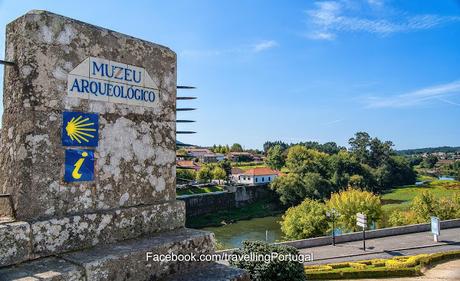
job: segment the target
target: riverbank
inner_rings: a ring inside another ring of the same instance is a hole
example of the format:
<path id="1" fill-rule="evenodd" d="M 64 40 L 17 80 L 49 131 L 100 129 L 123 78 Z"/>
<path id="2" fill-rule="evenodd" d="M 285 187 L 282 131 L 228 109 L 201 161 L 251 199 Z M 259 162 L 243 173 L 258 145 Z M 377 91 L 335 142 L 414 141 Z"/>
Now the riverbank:
<path id="1" fill-rule="evenodd" d="M 186 222 L 186 226 L 192 228 L 200 228 L 221 226 L 234 223 L 241 220 L 247 220 L 255 218 L 258 218 L 281 215 L 286 210 L 281 205 L 281 204 L 272 198 L 262 198 L 248 205 L 238 208 L 233 208 L 229 209 L 187 218 Z"/>

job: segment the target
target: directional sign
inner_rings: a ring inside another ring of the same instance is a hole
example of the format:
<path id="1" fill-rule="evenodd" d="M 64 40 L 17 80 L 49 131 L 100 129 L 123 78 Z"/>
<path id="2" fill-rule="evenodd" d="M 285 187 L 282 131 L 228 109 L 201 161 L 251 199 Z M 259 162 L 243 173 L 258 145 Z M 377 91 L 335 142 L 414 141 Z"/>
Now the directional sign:
<path id="1" fill-rule="evenodd" d="M 366 215 L 361 213 L 357 213 L 357 225 L 362 227 L 366 227 L 367 225 L 367 219 Z"/>
<path id="2" fill-rule="evenodd" d="M 75 112 L 63 112 L 62 140 L 62 144 L 65 146 L 83 146 L 96 147 L 98 144 L 98 114 Z"/>
<path id="3" fill-rule="evenodd" d="M 67 149 L 65 152 L 65 170 L 64 179 L 66 182 L 89 181 L 94 180 L 94 150 L 78 149 Z"/>

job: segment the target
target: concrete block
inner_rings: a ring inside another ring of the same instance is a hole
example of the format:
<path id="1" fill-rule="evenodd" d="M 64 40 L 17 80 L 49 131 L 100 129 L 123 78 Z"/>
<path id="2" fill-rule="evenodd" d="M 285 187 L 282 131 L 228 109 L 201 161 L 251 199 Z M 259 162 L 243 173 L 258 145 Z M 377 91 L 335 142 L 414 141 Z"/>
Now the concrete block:
<path id="1" fill-rule="evenodd" d="M 12 222 L 8 223 L 0 223 L 0 267 L 9 265 L 21 262 L 26 260 L 31 257 L 31 248 L 30 227 L 28 223 L 24 222 Z"/>

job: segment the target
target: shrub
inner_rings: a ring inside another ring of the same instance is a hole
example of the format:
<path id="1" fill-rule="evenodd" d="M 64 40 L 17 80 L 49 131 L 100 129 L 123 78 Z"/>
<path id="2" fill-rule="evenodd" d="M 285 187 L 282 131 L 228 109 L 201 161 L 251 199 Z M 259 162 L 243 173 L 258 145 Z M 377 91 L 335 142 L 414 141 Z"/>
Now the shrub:
<path id="1" fill-rule="evenodd" d="M 337 269 L 349 267 L 349 263 L 348 262 L 344 262 L 342 263 L 338 263 L 330 264 L 330 265 L 333 269 Z"/>
<path id="2" fill-rule="evenodd" d="M 421 274 L 421 269 L 423 266 L 444 260 L 460 258 L 460 250 L 433 254 L 422 254 L 415 256 L 407 256 L 395 257 L 391 259 L 377 259 L 354 262 L 349 262 L 330 264 L 331 270 L 323 270 L 309 271 L 307 266 L 305 268 L 305 273 L 308 279 L 319 279 L 323 280 L 338 279 L 372 278 L 389 277 L 417 276 Z M 366 265 L 372 265 L 375 267 L 366 267 Z"/>
<path id="3" fill-rule="evenodd" d="M 414 267 L 420 263 L 420 261 L 429 256 L 426 254 L 422 254 L 420 255 L 414 256 L 401 258 L 397 259 L 394 259 L 386 261 L 385 266 L 388 268 L 394 268 L 398 269 L 403 268 L 407 268 Z"/>
<path id="4" fill-rule="evenodd" d="M 339 219 L 339 224 L 347 230 L 351 230 L 355 231 L 358 230 L 356 223 L 356 214 L 359 212 L 363 213 L 367 215 L 367 220 L 369 224 L 377 220 L 381 217 L 382 213 L 380 198 L 371 192 L 350 188 L 345 191 L 341 191 L 340 193 L 333 193 L 330 199 L 326 204 L 329 208 L 337 210 L 340 214 Z"/>
<path id="5" fill-rule="evenodd" d="M 355 269 L 366 269 L 367 267 L 367 265 L 362 263 L 352 262 L 351 263 L 350 261 L 349 266 Z"/>
<path id="6" fill-rule="evenodd" d="M 305 267 L 305 271 L 309 272 L 324 271 L 331 270 L 333 269 L 332 265 L 314 265 L 316 266 L 311 266 Z"/>
<path id="7" fill-rule="evenodd" d="M 392 226 L 398 226 L 414 224 L 425 222 L 413 211 L 411 210 L 407 211 L 395 210 L 390 214 L 388 221 L 389 225 Z"/>
<path id="8" fill-rule="evenodd" d="M 283 216 L 283 220 L 281 222 L 281 229 L 287 238 L 292 239 L 304 239 L 325 234 L 328 228 L 328 221 L 325 212 L 325 205 L 318 201 L 307 199 L 297 206 L 289 208 Z"/>
<path id="9" fill-rule="evenodd" d="M 230 264 L 232 265 L 248 271 L 253 281 L 263 281 L 267 280 L 276 281 L 282 281 L 286 280 L 297 281 L 302 281 L 306 280 L 302 263 L 293 260 L 287 261 L 282 261 L 279 259 L 273 259 L 268 262 L 263 260 L 257 261 L 246 261 L 240 257 L 250 255 L 272 255 L 272 253 L 277 253 L 280 255 L 286 255 L 297 256 L 299 253 L 297 249 L 293 247 L 281 245 L 273 245 L 260 241 L 243 241 L 243 248 L 236 251 L 234 253 L 239 259 L 230 259 Z"/>

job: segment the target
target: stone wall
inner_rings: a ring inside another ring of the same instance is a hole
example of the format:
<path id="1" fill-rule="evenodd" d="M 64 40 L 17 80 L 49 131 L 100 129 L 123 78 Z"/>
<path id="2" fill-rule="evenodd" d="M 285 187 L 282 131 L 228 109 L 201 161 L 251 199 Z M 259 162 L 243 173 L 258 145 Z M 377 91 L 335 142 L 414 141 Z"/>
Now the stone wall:
<path id="1" fill-rule="evenodd" d="M 34 220 L 142 205 L 162 203 L 175 200 L 175 113 L 176 91 L 176 54 L 165 47 L 44 11 L 31 11 L 6 26 L 6 60 L 14 62 L 17 67 L 6 67 L 4 79 L 4 109 L 1 135 L 3 142 L 0 155 L 0 192 L 12 194 L 18 220 Z M 91 95 L 83 98 L 67 95 L 69 73 L 89 57 L 142 67 L 149 73 L 158 89 L 158 95 L 153 107 L 97 99 Z M 75 111 L 99 114 L 99 145 L 95 151 L 95 181 L 70 183 L 63 182 L 64 164 L 64 150 L 61 143 L 62 111 Z"/>
<path id="2" fill-rule="evenodd" d="M 252 203 L 259 199 L 266 198 L 275 198 L 275 193 L 266 185 L 261 185 L 257 186 L 224 186 L 225 192 L 218 192 L 201 194 L 180 196 L 176 198 L 185 202 L 186 214 L 187 217 L 192 217 L 215 212 L 221 210 L 225 210 L 242 207 Z"/>
<path id="3" fill-rule="evenodd" d="M 4 106 L 1 133 L 2 144 L 0 150 L 0 193 L 12 195 L 16 217 L 20 224 L 0 225 L 0 249 L 5 250 L 0 257 L 0 266 L 54 254 L 88 248 L 100 244 L 106 244 L 185 227 L 185 212 L 184 203 L 175 199 L 176 87 L 176 54 L 166 47 L 45 11 L 31 11 L 6 26 L 6 60 L 14 62 L 14 67 L 5 67 L 3 100 Z M 142 88 L 148 84 L 155 93 L 155 100 L 147 105 L 138 100 L 131 100 L 91 94 L 73 94 L 70 89 L 72 78 L 89 76 L 91 61 L 105 62 L 109 66 L 113 66 L 117 71 L 109 81 L 93 79 L 101 82 L 133 87 L 116 79 L 122 69 L 132 68 L 142 73 Z M 94 136 L 99 143 L 93 147 L 83 144 L 77 147 L 64 145 L 64 113 L 70 113 L 96 114 L 98 134 Z M 66 164 L 66 150 L 84 149 L 94 151 L 94 176 L 91 180 L 70 182 L 64 177 Z M 11 213 L 7 200 L 1 200 L 0 213 Z M 15 239 L 8 233 L 12 228 L 24 234 Z"/>

